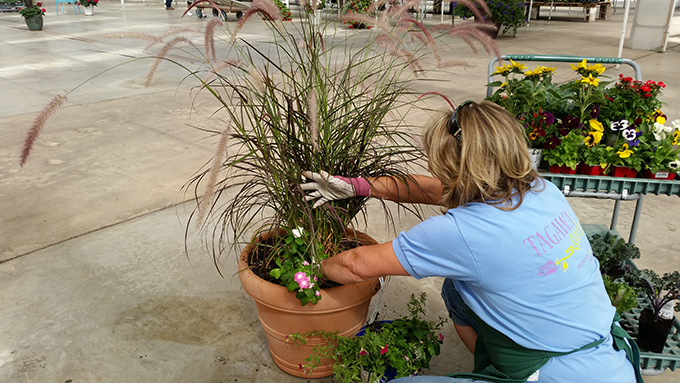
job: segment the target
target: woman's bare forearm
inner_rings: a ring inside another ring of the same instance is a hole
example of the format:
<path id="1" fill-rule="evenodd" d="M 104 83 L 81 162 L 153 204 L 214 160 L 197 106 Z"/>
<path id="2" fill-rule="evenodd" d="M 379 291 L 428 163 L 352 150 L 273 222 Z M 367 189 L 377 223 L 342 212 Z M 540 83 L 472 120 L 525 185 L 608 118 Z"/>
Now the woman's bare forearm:
<path id="1" fill-rule="evenodd" d="M 386 199 L 397 202 L 410 203 L 417 203 L 439 205 L 442 197 L 442 186 L 440 181 L 434 177 L 421 175 L 411 175 L 404 179 L 391 176 L 368 178 L 368 180 L 371 185 L 371 196 Z"/>

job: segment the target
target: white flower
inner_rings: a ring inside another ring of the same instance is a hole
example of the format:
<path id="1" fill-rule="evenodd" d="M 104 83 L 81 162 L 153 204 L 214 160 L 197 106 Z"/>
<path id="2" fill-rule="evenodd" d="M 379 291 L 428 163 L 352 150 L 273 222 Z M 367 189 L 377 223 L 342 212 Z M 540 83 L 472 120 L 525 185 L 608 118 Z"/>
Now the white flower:
<path id="1" fill-rule="evenodd" d="M 680 160 L 677 160 L 670 162 L 668 165 L 671 169 L 676 170 L 680 169 Z"/>
<path id="2" fill-rule="evenodd" d="M 677 119 L 671 122 L 673 130 L 680 130 L 680 119 Z"/>
<path id="3" fill-rule="evenodd" d="M 657 122 L 655 122 L 652 131 L 656 140 L 660 141 L 664 139 L 673 131 L 673 127 L 668 127 L 664 125 Z"/>
<path id="4" fill-rule="evenodd" d="M 612 122 L 610 123 L 610 127 L 612 131 L 616 131 L 626 129 L 628 128 L 629 124 L 628 120 L 624 119 L 623 120 L 616 122 Z"/>

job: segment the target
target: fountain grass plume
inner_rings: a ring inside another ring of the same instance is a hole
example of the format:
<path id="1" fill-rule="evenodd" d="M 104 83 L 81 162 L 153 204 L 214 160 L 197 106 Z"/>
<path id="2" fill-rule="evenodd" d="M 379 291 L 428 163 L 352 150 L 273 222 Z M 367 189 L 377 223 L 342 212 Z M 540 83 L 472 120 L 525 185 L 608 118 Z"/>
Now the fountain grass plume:
<path id="1" fill-rule="evenodd" d="M 196 225 L 199 227 L 203 225 L 211 206 L 212 206 L 219 173 L 224 164 L 224 160 L 227 154 L 229 137 L 231 130 L 231 122 L 228 122 L 226 128 L 221 132 L 219 141 L 209 172 L 208 182 L 206 185 L 204 195 L 198 200 L 198 215 L 196 221 Z"/>
<path id="2" fill-rule="evenodd" d="M 25 139 L 20 161 L 20 166 L 24 166 L 32 149 L 34 144 L 49 118 L 60 108 L 67 99 L 66 95 L 58 95 L 53 98 L 37 116 L 32 125 Z"/>
<path id="3" fill-rule="evenodd" d="M 223 25 L 223 22 L 218 18 L 211 18 L 206 24 L 204 36 L 204 41 L 205 57 L 211 57 L 213 61 L 216 61 L 216 54 L 214 40 L 214 31 L 217 26 Z"/>
<path id="4" fill-rule="evenodd" d="M 189 39 L 180 36 L 173 39 L 168 42 L 162 47 L 157 56 L 152 66 L 147 74 L 147 78 L 145 84 L 146 87 L 150 86 L 151 82 L 156 71 L 161 61 L 165 59 L 165 57 L 170 50 L 177 44 L 181 42 L 184 42 L 192 46 L 194 45 Z"/>

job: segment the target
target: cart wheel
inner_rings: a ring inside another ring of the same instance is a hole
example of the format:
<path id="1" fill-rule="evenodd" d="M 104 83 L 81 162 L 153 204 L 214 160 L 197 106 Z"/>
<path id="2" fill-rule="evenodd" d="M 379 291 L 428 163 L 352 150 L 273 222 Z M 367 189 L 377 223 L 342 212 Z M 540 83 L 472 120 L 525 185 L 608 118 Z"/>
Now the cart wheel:
<path id="1" fill-rule="evenodd" d="M 222 20 L 226 22 L 227 20 L 227 13 L 225 11 L 221 11 L 221 14 Z"/>
<path id="2" fill-rule="evenodd" d="M 238 11 L 237 10 L 236 15 L 237 20 L 240 20 L 243 15 L 243 12 L 242 11 Z"/>
<path id="3" fill-rule="evenodd" d="M 219 14 L 218 10 L 214 9 L 212 9 L 212 13 L 214 17 L 218 17 L 219 15 Z"/>
<path id="4" fill-rule="evenodd" d="M 204 16 L 203 13 L 202 9 L 198 8 L 195 11 L 196 15 L 199 19 L 203 17 Z"/>

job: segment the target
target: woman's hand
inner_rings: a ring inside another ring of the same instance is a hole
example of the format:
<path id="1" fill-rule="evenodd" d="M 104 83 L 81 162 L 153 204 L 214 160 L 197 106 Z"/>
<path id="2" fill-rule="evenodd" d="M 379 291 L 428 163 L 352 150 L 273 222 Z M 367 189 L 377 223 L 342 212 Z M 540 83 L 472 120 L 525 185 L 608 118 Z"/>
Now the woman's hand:
<path id="1" fill-rule="evenodd" d="M 330 201 L 350 198 L 358 196 L 370 196 L 370 186 L 368 182 L 365 178 L 348 178 L 331 175 L 324 171 L 317 173 L 309 171 L 305 171 L 301 174 L 313 181 L 301 185 L 301 189 L 305 191 L 313 191 L 305 196 L 305 201 L 310 201 L 317 200 L 312 208 L 316 208 Z"/>

